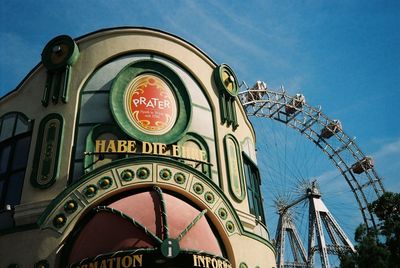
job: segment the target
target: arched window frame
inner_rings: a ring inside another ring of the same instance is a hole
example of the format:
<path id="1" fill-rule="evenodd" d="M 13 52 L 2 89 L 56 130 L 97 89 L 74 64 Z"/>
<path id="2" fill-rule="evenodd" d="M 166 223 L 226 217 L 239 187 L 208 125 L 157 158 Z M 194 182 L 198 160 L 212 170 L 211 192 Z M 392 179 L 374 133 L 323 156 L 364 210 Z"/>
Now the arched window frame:
<path id="1" fill-rule="evenodd" d="M 20 203 L 28 159 L 29 157 L 31 140 L 33 125 L 33 121 L 23 114 L 19 112 L 10 112 L 0 116 L 0 187 L 0 214 L 12 210 L 12 207 Z M 11 179 L 19 173 L 20 174 L 19 181 L 19 185 L 12 185 Z M 26 139 L 25 147 L 23 152 L 19 147 L 24 139 Z M 10 187 L 15 187 L 16 192 L 10 195 Z M 21 130 L 19 126 L 19 122 L 21 122 L 27 127 Z M 12 120 L 7 122 L 13 125 L 8 127 L 5 125 L 7 124 L 6 120 Z M 16 154 L 22 154 L 23 157 L 17 157 Z M 8 133 L 4 134 L 5 129 Z"/>
<path id="2" fill-rule="evenodd" d="M 201 150 L 205 151 L 206 153 L 206 158 L 205 162 L 211 163 L 210 162 L 210 152 L 207 144 L 205 140 L 199 135 L 195 133 L 189 132 L 178 142 L 179 147 L 180 146 L 184 146 L 185 142 L 191 141 L 197 144 Z M 206 164 L 199 164 L 202 166 L 201 170 L 203 174 L 204 174 L 211 179 L 211 166 Z"/>
<path id="3" fill-rule="evenodd" d="M 85 174 L 95 169 L 96 160 L 95 159 L 95 154 L 92 153 L 95 151 L 95 145 L 97 137 L 103 134 L 109 133 L 115 135 L 119 139 L 125 139 L 127 138 L 126 134 L 123 134 L 121 130 L 116 125 L 110 124 L 98 124 L 91 129 L 86 138 L 85 154 L 84 161 L 84 174 Z M 126 156 L 124 153 L 117 158 L 125 158 Z"/>

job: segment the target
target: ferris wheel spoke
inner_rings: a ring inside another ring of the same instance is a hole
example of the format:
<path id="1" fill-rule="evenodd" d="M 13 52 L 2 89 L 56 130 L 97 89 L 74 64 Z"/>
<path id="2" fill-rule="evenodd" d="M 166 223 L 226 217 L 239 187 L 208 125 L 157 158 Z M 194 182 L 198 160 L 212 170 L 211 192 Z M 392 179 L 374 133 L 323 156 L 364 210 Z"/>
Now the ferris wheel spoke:
<path id="1" fill-rule="evenodd" d="M 278 223 L 276 239 L 280 237 L 282 244 L 277 240 L 277 247 L 287 247 L 286 251 L 292 254 L 292 258 L 288 263 L 301 265 L 301 250 L 297 245 L 296 239 L 293 233 L 293 226 L 298 230 L 300 242 L 308 246 L 308 258 L 306 265 L 313 263 L 327 267 L 338 262 L 332 255 L 340 249 L 351 248 L 347 240 L 343 238 L 341 229 L 335 220 L 336 216 L 346 232 L 351 231 L 361 218 L 354 217 L 354 210 L 359 210 L 363 221 L 370 228 L 376 228 L 376 217 L 369 210 L 368 205 L 384 193 L 383 185 L 373 166 L 372 158 L 365 156 L 355 142 L 355 138 L 350 138 L 344 131 L 340 121 L 328 118 L 322 111 L 321 107 L 314 107 L 307 104 L 303 95 L 299 94 L 292 96 L 283 90 L 279 91 L 273 91 L 268 89 L 265 83 L 258 81 L 255 86 L 239 93 L 239 98 L 247 114 L 251 116 L 256 130 L 263 133 L 261 147 L 257 149 L 264 153 L 259 155 L 260 168 L 264 183 L 263 192 L 267 196 L 268 208 L 278 207 L 279 219 L 272 217 L 271 221 Z M 283 219 L 290 233 L 285 243 L 282 235 Z M 302 201 L 289 208 L 284 208 L 300 198 Z M 285 263 L 284 256 L 279 256 L 278 266 Z M 310 195 L 310 189 L 317 189 L 318 194 Z M 322 258 L 313 260 L 314 253 L 318 253 Z M 312 210 L 315 216 L 310 222 Z M 329 210 L 325 207 L 324 202 L 328 203 Z M 317 224 L 312 229 L 309 224 Z M 282 213 L 289 213 L 284 218 Z M 315 234 L 320 237 L 313 238 Z"/>

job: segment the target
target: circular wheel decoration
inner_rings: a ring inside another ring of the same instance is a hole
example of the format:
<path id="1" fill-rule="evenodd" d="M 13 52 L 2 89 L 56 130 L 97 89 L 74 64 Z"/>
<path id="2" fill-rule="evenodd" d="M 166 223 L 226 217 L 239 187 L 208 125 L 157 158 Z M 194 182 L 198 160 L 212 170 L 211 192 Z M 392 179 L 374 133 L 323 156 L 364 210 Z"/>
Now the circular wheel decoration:
<path id="1" fill-rule="evenodd" d="M 60 69 L 68 65 L 73 65 L 77 60 L 79 56 L 79 50 L 77 45 L 72 38 L 66 35 L 62 35 L 56 37 L 47 43 L 42 53 L 42 61 L 45 66 L 48 70 L 55 70 Z"/>
<path id="2" fill-rule="evenodd" d="M 277 207 L 280 216 L 279 221 L 275 218 L 277 226 L 283 226 L 283 222 L 293 230 L 299 230 L 299 238 L 307 249 L 307 240 L 315 234 L 309 233 L 309 219 L 312 215 L 307 206 L 313 204 L 310 200 L 317 202 L 326 201 L 327 206 L 312 208 L 315 213 L 322 213 L 321 219 L 328 226 L 338 225 L 330 221 L 331 215 L 328 209 L 332 208 L 332 214 L 339 219 L 338 223 L 348 230 L 347 235 L 351 237 L 356 226 L 362 221 L 370 228 L 376 228 L 378 223 L 375 215 L 369 210 L 368 205 L 385 193 L 381 180 L 374 169 L 372 159 L 364 154 L 356 144 L 354 138 L 350 138 L 343 130 L 342 124 L 337 120 L 332 120 L 322 113 L 321 108 L 313 107 L 307 104 L 303 95 L 298 94 L 294 96 L 288 95 L 285 91 L 279 92 L 269 90 L 265 83 L 259 81 L 253 87 L 237 94 L 248 116 L 253 116 L 252 121 L 257 131 L 268 134 L 268 138 L 263 140 L 259 145 L 258 152 L 262 149 L 264 154 L 259 154 L 259 161 L 270 164 L 262 168 L 269 188 L 265 191 L 273 196 L 265 199 L 275 199 L 274 204 L 268 204 Z M 327 252 L 323 252 L 317 243 L 311 246 L 312 254 L 319 254 L 321 259 L 330 254 L 336 254 L 347 246 L 333 247 L 327 243 L 336 239 L 329 232 L 325 234 Z M 278 265 L 291 263 L 283 260 L 279 252 L 289 252 L 281 249 L 284 245 L 277 245 L 277 261 Z M 307 256 L 303 249 L 295 253 L 304 256 L 304 263 L 312 262 L 313 256 Z M 361 212 L 359 220 L 353 213 L 357 208 Z M 277 242 L 279 237 L 277 232 L 276 238 Z M 276 121 L 283 124 L 274 124 Z M 323 164 L 327 169 L 322 169 Z M 274 120 L 262 120 L 266 118 Z"/>
<path id="3" fill-rule="evenodd" d="M 177 141 L 184 135 L 189 123 L 191 112 L 190 98 L 186 90 L 185 86 L 176 73 L 161 63 L 145 60 L 147 61 L 139 61 L 127 66 L 118 74 L 113 83 L 110 98 L 110 104 L 113 115 L 119 125 L 127 134 L 133 138 L 141 141 L 160 142 L 169 144 Z"/>

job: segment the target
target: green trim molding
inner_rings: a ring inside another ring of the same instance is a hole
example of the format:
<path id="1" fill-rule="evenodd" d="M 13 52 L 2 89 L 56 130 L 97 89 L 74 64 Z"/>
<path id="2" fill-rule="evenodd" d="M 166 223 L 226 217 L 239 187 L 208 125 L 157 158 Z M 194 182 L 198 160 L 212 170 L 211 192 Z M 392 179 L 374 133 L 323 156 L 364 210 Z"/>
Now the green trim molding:
<path id="1" fill-rule="evenodd" d="M 50 99 L 51 92 L 53 92 L 51 99 L 54 104 L 57 104 L 61 94 L 61 99 L 64 103 L 68 103 L 68 95 L 70 84 L 72 69 L 72 65 L 75 64 L 79 57 L 79 48 L 73 39 L 66 35 L 62 35 L 56 37 L 49 41 L 43 50 L 42 55 L 42 62 L 47 70 L 47 77 L 42 99 L 42 105 L 46 107 L 48 106 Z"/>
<path id="2" fill-rule="evenodd" d="M 238 126 L 238 122 L 236 113 L 235 102 L 239 89 L 238 80 L 233 70 L 229 66 L 225 64 L 221 64 L 214 70 L 213 75 L 214 81 L 218 89 L 219 93 L 220 115 L 222 124 L 226 123 L 228 127 L 232 126 L 234 131 Z"/>
<path id="3" fill-rule="evenodd" d="M 40 122 L 36 145 L 32 171 L 30 180 L 32 185 L 37 188 L 45 189 L 53 185 L 58 175 L 63 135 L 63 129 L 64 121 L 61 115 L 57 114 L 49 114 Z"/>
<path id="4" fill-rule="evenodd" d="M 207 177 L 199 171 L 178 161 L 171 159 L 162 159 L 152 156 L 143 156 L 140 158 L 129 158 L 117 160 L 107 164 L 85 175 L 78 181 L 71 185 L 52 201 L 40 217 L 37 223 L 41 229 L 49 229 L 61 234 L 71 231 L 77 225 L 79 220 L 100 202 L 122 192 L 134 189 L 145 189 L 156 185 L 162 189 L 172 190 L 183 194 L 203 209 L 207 209 L 213 216 L 211 218 L 214 224 L 219 224 L 225 232 L 225 236 L 239 235 L 243 235 L 256 240 L 266 245 L 272 250 L 274 250 L 271 242 L 253 233 L 246 231 L 242 225 L 235 209 L 220 188 Z M 145 179 L 140 179 L 135 177 L 128 181 L 123 179 L 126 170 L 132 170 L 129 172 L 136 172 L 143 169 L 144 168 L 149 169 L 149 176 Z M 172 172 L 172 177 L 185 175 L 185 182 L 181 183 L 177 180 L 165 180 L 160 177 L 160 171 L 167 168 Z M 111 181 L 110 187 L 97 187 L 96 191 L 90 191 L 89 195 L 86 194 L 89 188 L 100 184 L 105 177 Z M 73 202 L 73 209 L 68 209 Z"/>
<path id="5" fill-rule="evenodd" d="M 233 70 L 226 64 L 222 64 L 218 66 L 217 67 L 213 73 L 215 82 L 219 90 L 232 96 L 232 97 L 236 97 L 239 91 L 238 80 Z"/>
<path id="6" fill-rule="evenodd" d="M 115 78 L 111 88 L 110 101 L 110 107 L 113 115 L 116 121 L 123 131 L 133 138 L 141 141 L 156 142 L 170 144 L 176 142 L 185 134 L 190 122 L 192 110 L 190 97 L 183 82 L 177 74 L 168 67 L 158 62 L 150 60 L 141 60 L 130 64 L 123 68 Z M 176 115 L 176 120 L 173 126 L 165 133 L 157 134 L 156 132 L 152 133 L 146 133 L 134 125 L 127 112 L 132 107 L 127 107 L 127 91 L 134 79 L 143 75 L 148 75 L 161 78 L 172 92 L 176 101 Z"/>
<path id="7" fill-rule="evenodd" d="M 42 62 L 48 70 L 52 70 L 51 71 L 63 68 L 67 65 L 72 65 L 76 62 L 79 57 L 79 48 L 75 42 L 70 36 L 66 35 L 61 35 L 54 38 L 47 43 L 43 50 L 42 55 Z"/>
<path id="8" fill-rule="evenodd" d="M 246 193 L 244 179 L 243 166 L 243 162 L 241 156 L 239 143 L 233 135 L 228 134 L 224 138 L 224 144 L 225 156 L 227 164 L 226 166 L 227 168 L 228 179 L 229 189 L 232 196 L 236 201 L 241 202 L 245 199 Z"/>

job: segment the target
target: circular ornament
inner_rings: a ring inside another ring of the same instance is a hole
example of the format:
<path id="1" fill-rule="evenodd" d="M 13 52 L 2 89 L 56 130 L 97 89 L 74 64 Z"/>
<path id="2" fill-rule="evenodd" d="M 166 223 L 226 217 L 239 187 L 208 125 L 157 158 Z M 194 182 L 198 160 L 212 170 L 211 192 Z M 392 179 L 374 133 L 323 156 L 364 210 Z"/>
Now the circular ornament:
<path id="1" fill-rule="evenodd" d="M 172 175 L 172 173 L 169 169 L 165 168 L 161 170 L 160 170 L 159 174 L 160 178 L 164 180 L 168 180 L 171 179 Z"/>
<path id="2" fill-rule="evenodd" d="M 60 69 L 68 65 L 73 65 L 77 60 L 79 56 L 79 50 L 77 45 L 74 40 L 70 37 L 66 35 L 62 35 L 56 37 L 49 41 L 43 50 L 42 55 L 42 61 L 45 66 L 48 70 L 55 70 Z"/>
<path id="3" fill-rule="evenodd" d="M 135 175 L 134 171 L 133 171 L 129 169 L 125 169 L 125 170 L 121 172 L 121 176 L 122 180 L 127 182 L 128 181 L 134 180 L 133 179 Z"/>
<path id="4" fill-rule="evenodd" d="M 58 214 L 58 216 L 57 214 L 53 220 L 53 224 L 56 228 L 60 228 L 66 224 L 67 219 L 64 214 Z"/>
<path id="5" fill-rule="evenodd" d="M 34 268 L 49 268 L 49 262 L 46 260 L 40 260 L 39 262 L 35 263 Z"/>
<path id="6" fill-rule="evenodd" d="M 150 170 L 149 169 L 145 167 L 142 167 L 137 170 L 137 174 L 136 174 L 138 178 L 143 180 L 148 178 L 150 174 Z"/>
<path id="7" fill-rule="evenodd" d="M 218 211 L 218 216 L 219 214 L 220 218 L 224 220 L 227 219 L 228 214 L 227 213 L 226 209 L 224 208 L 220 208 Z"/>
<path id="8" fill-rule="evenodd" d="M 226 229 L 227 227 L 228 232 L 233 233 L 235 229 L 235 227 L 232 221 L 227 221 L 226 225 Z"/>
<path id="9" fill-rule="evenodd" d="M 104 177 L 100 179 L 98 183 L 100 187 L 100 188 L 105 189 L 107 189 L 111 187 L 112 183 L 113 183 L 111 178 L 109 177 Z"/>
<path id="10" fill-rule="evenodd" d="M 76 211 L 78 207 L 78 205 L 76 201 L 74 200 L 70 200 L 66 202 L 64 206 L 64 210 L 68 213 L 72 213 Z"/>
<path id="11" fill-rule="evenodd" d="M 177 141 L 184 135 L 189 124 L 191 113 L 191 101 L 184 84 L 176 73 L 166 66 L 158 62 L 149 60 L 144 60 L 132 63 L 123 69 L 114 80 L 111 91 L 110 98 L 110 104 L 113 115 L 121 129 L 130 136 L 135 139 L 148 142 L 159 142 L 169 144 Z"/>
<path id="12" fill-rule="evenodd" d="M 179 172 L 175 174 L 174 177 L 175 182 L 179 184 L 184 184 L 186 180 L 186 178 L 184 174 Z"/>
<path id="13" fill-rule="evenodd" d="M 206 201 L 211 204 L 215 201 L 215 198 L 213 193 L 211 192 L 206 192 L 204 196 Z"/>
<path id="14" fill-rule="evenodd" d="M 180 253 L 180 249 L 179 242 L 177 239 L 167 239 L 163 241 L 161 245 L 161 252 L 164 257 L 170 258 L 174 258 Z"/>
<path id="15" fill-rule="evenodd" d="M 193 186 L 193 190 L 198 194 L 200 195 L 201 194 L 204 192 L 204 188 L 202 184 L 198 183 L 195 183 Z"/>
<path id="16" fill-rule="evenodd" d="M 234 97 L 237 96 L 239 90 L 238 81 L 237 77 L 233 71 L 229 66 L 225 64 L 220 64 L 214 71 L 214 80 L 217 86 L 221 91 L 226 92 L 230 95 Z"/>
<path id="17" fill-rule="evenodd" d="M 97 193 L 97 186 L 92 184 L 93 185 L 89 185 L 84 188 L 83 193 L 86 197 L 90 198 L 96 195 Z"/>

